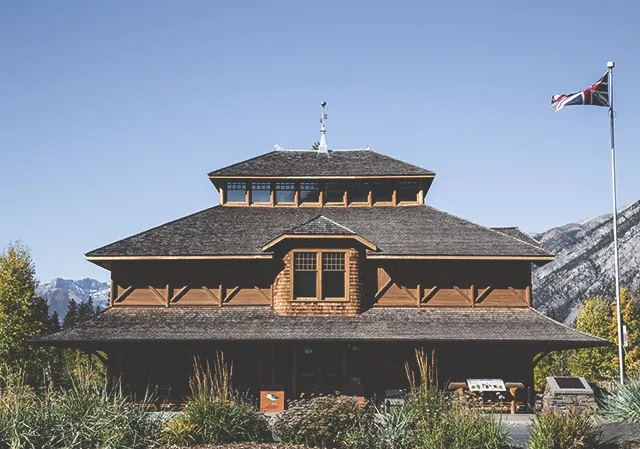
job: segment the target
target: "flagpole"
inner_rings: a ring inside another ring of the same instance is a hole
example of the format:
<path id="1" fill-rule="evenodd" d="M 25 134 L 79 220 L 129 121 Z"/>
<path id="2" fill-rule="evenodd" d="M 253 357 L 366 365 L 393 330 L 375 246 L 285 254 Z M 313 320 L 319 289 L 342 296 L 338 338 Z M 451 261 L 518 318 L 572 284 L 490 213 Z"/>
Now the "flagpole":
<path id="1" fill-rule="evenodd" d="M 613 208 L 613 226 L 614 248 L 615 281 L 616 295 L 616 310 L 617 324 L 618 344 L 619 366 L 619 373 L 620 383 L 624 385 L 625 372 L 623 332 L 623 327 L 621 310 L 620 289 L 619 260 L 618 252 L 617 229 L 617 210 L 616 187 L 615 151 L 614 128 L 613 86 L 613 69 L 615 66 L 615 62 L 608 62 L 607 66 L 609 74 L 608 84 L 609 90 L 609 105 L 610 127 L 611 150 L 612 170 L 612 186 Z"/>

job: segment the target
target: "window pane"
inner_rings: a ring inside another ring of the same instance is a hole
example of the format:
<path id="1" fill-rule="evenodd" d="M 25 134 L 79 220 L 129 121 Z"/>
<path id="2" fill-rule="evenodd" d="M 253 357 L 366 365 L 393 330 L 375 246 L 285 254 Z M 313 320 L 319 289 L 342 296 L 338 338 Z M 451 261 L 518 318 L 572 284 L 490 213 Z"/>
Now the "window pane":
<path id="1" fill-rule="evenodd" d="M 324 298 L 345 298 L 345 273 L 342 271 L 327 271 L 322 273 L 322 289 Z"/>
<path id="2" fill-rule="evenodd" d="M 412 182 L 401 182 L 397 188 L 397 202 L 417 202 L 417 195 L 419 188 L 418 183 Z"/>
<path id="3" fill-rule="evenodd" d="M 246 194 L 246 183 L 242 182 L 227 182 L 226 187 L 226 197 L 227 202 L 246 202 L 245 192 Z"/>
<path id="4" fill-rule="evenodd" d="M 302 252 L 298 253 L 294 253 L 294 298 L 316 298 L 316 282 L 317 262 L 316 253 L 312 252 Z"/>
<path id="5" fill-rule="evenodd" d="M 276 183 L 275 192 L 275 201 L 282 203 L 293 203 L 295 199 L 295 183 Z"/>
<path id="6" fill-rule="evenodd" d="M 294 277 L 294 298 L 316 298 L 316 271 L 303 271 L 297 272 L 296 270 Z"/>
<path id="7" fill-rule="evenodd" d="M 270 203 L 270 193 L 271 187 L 270 183 L 260 182 L 253 182 L 251 185 L 251 196 L 252 202 Z"/>
<path id="8" fill-rule="evenodd" d="M 345 298 L 345 253 L 324 253 L 322 256 L 322 290 L 324 298 Z"/>
<path id="9" fill-rule="evenodd" d="M 304 203 L 305 202 L 313 202 L 317 203 L 319 200 L 319 194 L 320 190 L 319 183 L 300 183 L 300 201 Z"/>
<path id="10" fill-rule="evenodd" d="M 393 192 L 394 188 L 393 184 L 389 183 L 379 183 L 374 186 L 373 197 L 374 202 L 391 202 L 393 198 Z"/>
<path id="11" fill-rule="evenodd" d="M 349 202 L 368 202 L 368 198 L 370 186 L 368 183 L 354 183 L 348 187 L 348 198 Z"/>
<path id="12" fill-rule="evenodd" d="M 342 203 L 344 200 L 344 196 L 345 186 L 339 183 L 328 182 L 324 186 L 324 199 L 325 203 L 332 202 L 338 202 Z"/>

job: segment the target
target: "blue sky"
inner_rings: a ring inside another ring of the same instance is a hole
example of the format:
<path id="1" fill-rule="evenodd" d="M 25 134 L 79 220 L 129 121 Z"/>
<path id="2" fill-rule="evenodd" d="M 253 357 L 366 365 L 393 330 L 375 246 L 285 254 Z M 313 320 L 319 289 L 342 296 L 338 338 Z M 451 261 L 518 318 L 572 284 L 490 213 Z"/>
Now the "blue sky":
<path id="1" fill-rule="evenodd" d="M 624 204 L 640 199 L 639 103 L 640 33 L 636 23 L 640 8 L 636 2 L 555 1 L 341 2 L 283 2 L 141 1 L 0 1 L 0 247 L 19 239 L 30 245 L 40 279 L 94 277 L 106 281 L 108 272 L 85 261 L 84 252 L 217 203 L 216 192 L 205 175 L 208 171 L 272 150 L 274 143 L 291 148 L 306 148 L 319 138 L 319 101 L 328 101 L 328 144 L 334 148 L 356 148 L 370 145 L 376 150 L 438 172 L 427 203 L 490 227 L 516 225 L 527 231 L 537 231 L 606 212 L 611 208 L 609 134 L 606 108 L 571 107 L 554 114 L 549 107 L 551 94 L 585 89 L 605 72 L 607 60 L 616 60 L 615 80 L 619 203 Z"/>

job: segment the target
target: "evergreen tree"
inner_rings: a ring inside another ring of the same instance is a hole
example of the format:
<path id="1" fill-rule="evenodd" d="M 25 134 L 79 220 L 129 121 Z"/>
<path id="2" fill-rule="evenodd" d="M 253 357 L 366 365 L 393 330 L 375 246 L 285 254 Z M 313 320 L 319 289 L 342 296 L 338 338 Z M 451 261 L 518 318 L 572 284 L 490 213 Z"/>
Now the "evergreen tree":
<path id="1" fill-rule="evenodd" d="M 71 298 L 69 302 L 67 312 L 64 318 L 63 323 L 63 328 L 68 328 L 78 323 L 78 307 L 77 303 L 74 298 Z"/>
<path id="2" fill-rule="evenodd" d="M 53 333 L 57 332 L 61 330 L 59 315 L 55 310 L 49 319 L 48 328 L 48 333 Z"/>
<path id="3" fill-rule="evenodd" d="M 90 296 L 86 302 L 81 302 L 78 307 L 77 319 L 77 323 L 83 322 L 93 317 L 95 312 L 92 299 Z"/>

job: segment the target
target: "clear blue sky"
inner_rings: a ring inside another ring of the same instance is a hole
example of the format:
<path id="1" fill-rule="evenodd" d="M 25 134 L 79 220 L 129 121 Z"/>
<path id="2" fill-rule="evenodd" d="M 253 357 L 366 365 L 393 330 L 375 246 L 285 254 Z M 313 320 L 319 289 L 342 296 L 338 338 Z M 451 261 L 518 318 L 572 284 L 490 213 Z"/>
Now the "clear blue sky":
<path id="1" fill-rule="evenodd" d="M 595 107 L 571 107 L 554 114 L 549 107 L 551 94 L 585 89 L 605 72 L 607 60 L 616 60 L 615 89 L 620 205 L 640 198 L 640 109 L 640 29 L 637 24 L 640 8 L 637 2 L 563 1 L 334 2 L 92 1 L 0 1 L 0 246 L 19 239 L 31 246 L 40 279 L 94 277 L 106 281 L 108 272 L 85 261 L 84 252 L 217 203 L 216 192 L 206 177 L 207 171 L 272 150 L 274 143 L 291 148 L 306 148 L 319 138 L 319 101 L 328 101 L 328 144 L 335 149 L 371 146 L 376 150 L 438 172 L 427 203 L 489 226 L 517 225 L 527 231 L 539 231 L 611 210 L 608 111 Z"/>

